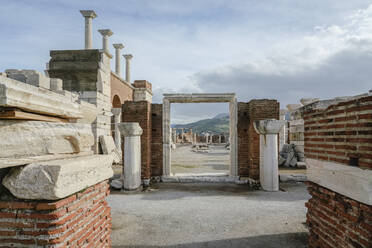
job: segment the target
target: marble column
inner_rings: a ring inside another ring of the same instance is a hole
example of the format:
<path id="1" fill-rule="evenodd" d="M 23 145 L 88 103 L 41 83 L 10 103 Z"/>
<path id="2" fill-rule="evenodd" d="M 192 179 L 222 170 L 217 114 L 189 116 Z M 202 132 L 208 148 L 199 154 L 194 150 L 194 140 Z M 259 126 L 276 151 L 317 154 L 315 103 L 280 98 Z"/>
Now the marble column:
<path id="1" fill-rule="evenodd" d="M 92 20 L 96 17 L 97 17 L 96 13 L 92 10 L 80 10 L 81 15 L 82 14 L 85 19 L 85 49 L 92 49 Z"/>
<path id="2" fill-rule="evenodd" d="M 112 34 L 113 36 L 113 32 L 109 29 L 101 29 L 97 31 L 102 35 L 103 40 L 102 38 L 102 49 L 108 53 L 109 53 L 108 39 Z"/>
<path id="3" fill-rule="evenodd" d="M 134 190 L 138 189 L 141 185 L 141 142 L 140 137 L 143 131 L 137 122 L 123 122 L 118 125 L 121 133 L 124 137 L 124 155 L 123 172 L 124 176 L 123 180 L 124 190 Z"/>
<path id="4" fill-rule="evenodd" d="M 222 137 L 223 136 L 219 135 L 219 140 L 218 141 L 220 145 L 222 142 Z"/>
<path id="5" fill-rule="evenodd" d="M 116 43 L 118 44 L 113 44 L 113 46 L 115 49 L 115 73 L 119 76 L 121 77 L 121 49 L 125 48 L 123 47 L 125 46 L 121 43 Z"/>
<path id="6" fill-rule="evenodd" d="M 260 172 L 260 183 L 262 187 L 265 191 L 278 191 L 279 189 L 278 159 L 278 134 L 286 121 L 282 121 L 273 119 L 266 120 L 254 121 L 254 127 L 257 133 L 260 134 L 260 166 L 259 164 Z"/>
<path id="7" fill-rule="evenodd" d="M 181 131 L 181 143 L 184 143 L 184 128 L 182 128 Z"/>
<path id="8" fill-rule="evenodd" d="M 130 54 L 126 54 L 122 56 L 125 58 L 126 62 L 126 78 L 125 78 L 128 83 L 130 83 L 131 78 L 130 75 L 130 62 L 133 57 L 134 56 Z"/>

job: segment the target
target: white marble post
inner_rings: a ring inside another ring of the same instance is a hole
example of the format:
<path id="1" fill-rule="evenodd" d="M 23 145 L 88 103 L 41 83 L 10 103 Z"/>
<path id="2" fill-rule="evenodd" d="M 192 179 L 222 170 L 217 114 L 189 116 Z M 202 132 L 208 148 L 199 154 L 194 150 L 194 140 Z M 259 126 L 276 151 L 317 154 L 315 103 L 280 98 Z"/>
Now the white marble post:
<path id="1" fill-rule="evenodd" d="M 102 38 L 102 49 L 107 52 L 109 53 L 108 38 L 109 37 L 114 34 L 113 33 L 110 29 L 101 29 L 97 31 L 102 35 L 103 40 Z"/>
<path id="2" fill-rule="evenodd" d="M 121 43 L 117 43 L 119 44 L 113 44 L 113 46 L 115 49 L 115 73 L 119 76 L 121 77 L 121 55 L 120 57 L 121 49 L 125 48 L 123 47 L 125 46 Z"/>
<path id="3" fill-rule="evenodd" d="M 129 84 L 131 79 L 130 74 L 130 61 L 133 57 L 134 56 L 130 54 L 126 54 L 122 56 L 125 58 L 126 62 L 126 80 Z"/>
<path id="4" fill-rule="evenodd" d="M 92 10 L 80 10 L 81 15 L 82 14 L 85 19 L 85 49 L 92 49 L 92 20 L 96 17 L 97 17 L 96 13 Z"/>
<path id="5" fill-rule="evenodd" d="M 184 143 L 184 128 L 182 128 L 181 131 L 181 143 Z"/>
<path id="6" fill-rule="evenodd" d="M 222 142 L 222 137 L 223 136 L 219 135 L 218 143 L 221 144 Z"/>
<path id="7" fill-rule="evenodd" d="M 267 120 L 254 121 L 254 127 L 257 133 L 260 134 L 260 183 L 262 187 L 265 191 L 278 191 L 279 189 L 278 159 L 278 134 L 280 130 L 284 124 L 284 121 L 277 120 L 273 119 Z"/>
<path id="8" fill-rule="evenodd" d="M 123 122 L 118 125 L 121 133 L 124 137 L 124 161 L 123 165 L 124 169 L 123 168 L 124 180 L 123 184 L 124 186 L 124 190 L 133 190 L 138 189 L 141 185 L 141 144 L 140 137 L 143 131 L 137 122 Z"/>
<path id="9" fill-rule="evenodd" d="M 114 138 L 115 144 L 118 150 L 121 151 L 121 136 L 118 125 L 121 121 L 121 117 L 122 109 L 120 108 L 112 108 L 111 112 L 113 113 L 114 117 L 115 134 Z"/>

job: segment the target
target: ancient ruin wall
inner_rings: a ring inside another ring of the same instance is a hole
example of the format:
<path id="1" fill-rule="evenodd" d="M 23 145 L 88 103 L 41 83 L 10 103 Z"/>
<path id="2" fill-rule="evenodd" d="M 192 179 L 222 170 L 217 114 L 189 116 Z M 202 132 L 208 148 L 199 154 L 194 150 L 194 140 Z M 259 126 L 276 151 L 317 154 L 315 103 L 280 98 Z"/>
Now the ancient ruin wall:
<path id="1" fill-rule="evenodd" d="M 326 161 L 330 161 L 372 170 L 372 96 L 368 96 L 357 99 L 332 105 L 325 109 L 313 109 L 311 105 L 304 109 L 305 133 L 305 149 L 306 157 Z"/>
<path id="2" fill-rule="evenodd" d="M 14 198 L 0 201 L 0 247 L 22 247 L 26 246 L 59 247 L 111 247 L 111 219 L 110 208 L 107 203 L 106 198 L 109 194 L 109 188 L 108 181 L 103 181 L 84 190 L 57 201 L 30 200 L 23 200 Z"/>
<path id="3" fill-rule="evenodd" d="M 302 108 L 305 126 L 305 151 L 307 159 L 308 173 L 308 179 L 313 182 L 308 183 L 308 190 L 312 197 L 306 204 L 308 210 L 307 219 L 310 229 L 309 247 L 372 247 L 372 208 L 371 203 L 372 153 L 372 96 L 364 96 L 359 98 L 331 105 L 324 101 L 308 105 Z"/>
<path id="4" fill-rule="evenodd" d="M 262 99 L 258 100 L 252 100 L 248 103 L 238 102 L 238 125 L 237 123 L 238 130 L 238 160 L 239 176 L 248 176 L 253 179 L 258 180 L 259 178 L 259 158 L 260 154 L 259 147 L 259 136 L 254 129 L 253 122 L 257 120 L 270 119 L 279 119 L 279 103 L 275 100 Z"/>
<path id="5" fill-rule="evenodd" d="M 141 175 L 142 179 L 150 179 L 151 175 L 151 156 L 152 126 L 151 103 L 147 101 L 139 101 L 135 102 L 131 101 L 126 101 L 123 106 L 122 119 L 123 122 L 138 122 L 140 126 L 143 130 L 143 134 L 141 136 Z"/>
<path id="6" fill-rule="evenodd" d="M 309 248 L 321 247 L 336 247 L 341 248 L 352 247 L 367 248 L 372 246 L 372 207 L 349 198 L 314 183 L 307 183 L 309 193 L 313 197 L 305 204 L 308 209 L 307 216 L 307 223 L 309 227 L 310 234 L 309 239 Z"/>
<path id="7" fill-rule="evenodd" d="M 162 141 L 163 137 L 162 116 L 162 104 L 151 104 L 152 112 L 152 131 L 151 154 L 151 176 L 161 176 L 163 172 L 163 145 Z"/>
<path id="8" fill-rule="evenodd" d="M 126 101 L 133 101 L 133 92 L 134 90 L 132 86 L 119 77 L 115 73 L 111 72 L 111 102 L 113 102 L 113 100 L 114 96 L 118 96 L 120 100 L 121 104 L 122 104 Z"/>

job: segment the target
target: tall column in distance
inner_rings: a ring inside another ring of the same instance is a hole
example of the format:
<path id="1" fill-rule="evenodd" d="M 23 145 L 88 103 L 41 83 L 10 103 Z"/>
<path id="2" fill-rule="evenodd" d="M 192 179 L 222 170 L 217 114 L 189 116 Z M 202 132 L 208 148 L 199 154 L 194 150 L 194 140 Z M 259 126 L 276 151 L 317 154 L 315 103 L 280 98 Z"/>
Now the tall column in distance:
<path id="1" fill-rule="evenodd" d="M 125 78 L 126 82 L 130 83 L 131 78 L 130 75 L 130 61 L 133 57 L 134 56 L 130 54 L 126 54 L 122 56 L 125 58 L 126 62 L 126 76 Z"/>
<path id="2" fill-rule="evenodd" d="M 80 12 L 83 16 L 85 19 L 85 49 L 92 49 L 92 20 L 98 15 L 92 10 L 80 10 Z"/>
<path id="3" fill-rule="evenodd" d="M 254 121 L 254 127 L 257 133 L 260 134 L 260 160 L 259 164 L 260 174 L 260 183 L 262 187 L 265 191 L 278 191 L 279 189 L 278 159 L 278 134 L 286 121 L 282 121 L 273 119 L 266 120 Z"/>
<path id="4" fill-rule="evenodd" d="M 140 136 L 142 135 L 143 131 L 138 122 L 124 122 L 119 124 L 119 129 L 121 133 L 124 137 L 124 150 L 123 173 L 124 177 L 123 180 L 124 190 L 134 190 L 138 189 L 141 185 L 141 143 Z"/>
<path id="5" fill-rule="evenodd" d="M 123 47 L 125 46 L 121 43 L 116 43 L 118 44 L 113 44 L 113 46 L 115 49 L 115 73 L 119 76 L 121 77 L 121 49 L 125 48 Z"/>
<path id="6" fill-rule="evenodd" d="M 102 35 L 103 40 L 102 38 L 102 49 L 108 53 L 109 53 L 108 39 L 112 34 L 113 36 L 113 32 L 109 29 L 101 29 L 97 31 Z"/>

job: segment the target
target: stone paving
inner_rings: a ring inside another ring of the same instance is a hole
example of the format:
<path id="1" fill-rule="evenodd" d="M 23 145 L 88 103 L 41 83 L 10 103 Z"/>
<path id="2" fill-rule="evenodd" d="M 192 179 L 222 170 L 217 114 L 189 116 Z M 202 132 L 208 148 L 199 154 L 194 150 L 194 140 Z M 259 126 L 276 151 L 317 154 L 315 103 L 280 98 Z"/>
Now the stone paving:
<path id="1" fill-rule="evenodd" d="M 214 247 L 241 247 L 248 248 L 263 247 L 267 248 L 274 247 L 299 248 L 307 247 L 307 229 L 304 224 L 306 220 L 306 209 L 304 204 L 310 198 L 303 183 L 281 184 L 281 192 L 252 191 L 246 185 L 224 184 L 164 184 L 156 185 L 156 189 L 140 193 L 124 194 L 114 190 L 108 199 L 109 205 L 112 209 L 112 247 L 178 247 L 183 248 Z"/>

